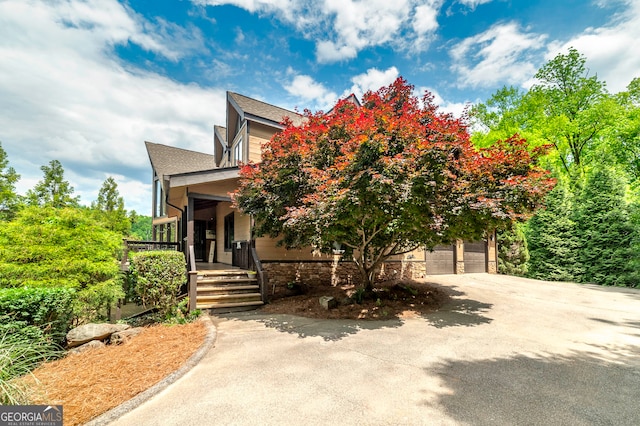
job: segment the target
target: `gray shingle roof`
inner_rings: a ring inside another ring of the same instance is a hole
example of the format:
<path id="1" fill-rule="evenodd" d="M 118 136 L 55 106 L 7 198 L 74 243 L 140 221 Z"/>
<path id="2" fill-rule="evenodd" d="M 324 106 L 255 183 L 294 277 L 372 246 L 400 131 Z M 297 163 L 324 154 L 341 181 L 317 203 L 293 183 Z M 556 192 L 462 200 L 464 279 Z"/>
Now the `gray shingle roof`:
<path id="1" fill-rule="evenodd" d="M 218 133 L 222 139 L 221 142 L 226 143 L 227 141 L 227 131 L 226 127 L 217 125 L 214 125 L 214 132 Z"/>
<path id="2" fill-rule="evenodd" d="M 232 92 L 228 92 L 230 96 L 244 112 L 254 116 L 267 119 L 276 123 L 281 123 L 284 117 L 289 117 L 296 126 L 303 123 L 304 117 L 296 112 L 287 110 L 267 103 Z"/>
<path id="3" fill-rule="evenodd" d="M 150 142 L 144 142 L 153 168 L 159 176 L 166 176 L 178 174 L 208 170 L 215 168 L 215 161 L 213 155 L 203 153 Z"/>

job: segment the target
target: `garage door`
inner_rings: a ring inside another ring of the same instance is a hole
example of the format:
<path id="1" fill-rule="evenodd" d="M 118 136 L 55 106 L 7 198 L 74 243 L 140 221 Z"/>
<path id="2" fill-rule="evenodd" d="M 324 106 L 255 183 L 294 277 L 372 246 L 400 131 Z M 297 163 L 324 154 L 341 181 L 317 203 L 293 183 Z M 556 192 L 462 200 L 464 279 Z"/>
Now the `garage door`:
<path id="1" fill-rule="evenodd" d="M 455 273 L 455 266 L 454 245 L 448 245 L 446 246 L 436 246 L 433 251 L 427 251 L 425 256 L 426 260 L 426 273 L 434 275 L 445 274 L 451 274 Z"/>
<path id="2" fill-rule="evenodd" d="M 464 241 L 464 273 L 481 273 L 486 272 L 487 268 L 486 243 L 482 241 L 480 242 L 470 242 Z"/>

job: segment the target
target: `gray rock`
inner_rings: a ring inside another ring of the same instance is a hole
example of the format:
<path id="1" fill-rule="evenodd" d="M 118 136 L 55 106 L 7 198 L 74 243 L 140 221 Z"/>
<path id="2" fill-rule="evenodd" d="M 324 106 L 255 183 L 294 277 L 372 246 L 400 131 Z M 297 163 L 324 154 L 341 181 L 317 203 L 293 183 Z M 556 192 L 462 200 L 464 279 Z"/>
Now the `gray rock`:
<path id="1" fill-rule="evenodd" d="M 105 343 L 99 340 L 92 340 L 80 346 L 74 348 L 69 351 L 70 354 L 79 354 L 84 352 L 88 350 L 99 348 L 106 346 Z"/>
<path id="2" fill-rule="evenodd" d="M 112 334 L 110 338 L 110 344 L 114 345 L 118 345 L 123 343 L 138 335 L 143 331 L 143 327 L 137 327 L 135 328 L 130 328 L 126 330 L 120 331 Z"/>
<path id="3" fill-rule="evenodd" d="M 337 301 L 334 297 L 326 296 L 321 296 L 319 300 L 321 306 L 328 310 L 332 309 L 336 307 L 337 307 Z"/>
<path id="4" fill-rule="evenodd" d="M 115 324 L 103 323 L 99 324 L 93 323 L 89 323 L 70 330 L 66 335 L 68 348 L 76 347 L 93 340 L 104 340 L 116 332 L 122 331 L 130 328 L 130 326 L 126 324 Z"/>

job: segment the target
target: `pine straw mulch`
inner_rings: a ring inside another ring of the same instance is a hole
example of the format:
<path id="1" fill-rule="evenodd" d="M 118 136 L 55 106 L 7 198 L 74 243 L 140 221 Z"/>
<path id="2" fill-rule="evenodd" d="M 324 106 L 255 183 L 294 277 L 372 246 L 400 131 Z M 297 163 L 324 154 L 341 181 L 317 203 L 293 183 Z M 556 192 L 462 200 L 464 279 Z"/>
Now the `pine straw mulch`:
<path id="1" fill-rule="evenodd" d="M 121 345 L 92 349 L 79 354 L 71 354 L 62 359 L 43 364 L 32 373 L 40 384 L 35 386 L 37 394 L 32 403 L 51 405 L 63 405 L 64 422 L 66 426 L 83 424 L 103 413 L 125 402 L 154 385 L 167 376 L 181 367 L 186 361 L 203 343 L 207 334 L 207 328 L 201 320 L 183 325 L 155 325 L 147 327 L 142 333 Z M 26 378 L 27 382 L 34 386 L 33 378 Z"/>
<path id="2" fill-rule="evenodd" d="M 299 285 L 292 289 L 285 286 L 276 287 L 274 294 L 270 296 L 270 303 L 260 309 L 263 313 L 291 314 L 310 318 L 325 319 L 384 320 L 410 317 L 430 313 L 436 311 L 449 299 L 449 295 L 439 287 L 426 281 L 410 280 L 391 280 L 375 283 L 374 293 L 368 294 L 361 300 L 357 297 L 357 287 L 353 285 L 335 285 L 327 284 L 308 287 L 304 285 Z M 337 307 L 328 310 L 320 305 L 319 300 L 323 296 L 333 297 L 337 302 Z"/>

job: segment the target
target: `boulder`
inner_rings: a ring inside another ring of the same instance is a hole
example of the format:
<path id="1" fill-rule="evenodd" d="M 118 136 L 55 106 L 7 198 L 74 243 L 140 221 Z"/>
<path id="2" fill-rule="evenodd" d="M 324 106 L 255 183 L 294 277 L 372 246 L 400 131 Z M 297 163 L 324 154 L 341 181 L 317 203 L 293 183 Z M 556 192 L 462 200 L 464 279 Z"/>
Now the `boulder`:
<path id="1" fill-rule="evenodd" d="M 326 296 L 321 296 L 319 300 L 321 306 L 327 310 L 333 309 L 333 308 L 337 307 L 337 301 L 334 297 Z"/>
<path id="2" fill-rule="evenodd" d="M 71 330 L 66 334 L 68 348 L 76 347 L 93 340 L 104 340 L 116 332 L 122 331 L 130 328 L 130 326 L 126 324 L 116 324 L 102 323 L 98 324 L 94 323 L 88 323 Z"/>
<path id="3" fill-rule="evenodd" d="M 114 345 L 118 345 L 123 343 L 138 335 L 143 331 L 143 327 L 137 327 L 133 328 L 129 328 L 129 329 L 113 333 L 110 337 L 110 344 Z"/>
<path id="4" fill-rule="evenodd" d="M 69 351 L 70 354 L 79 354 L 88 350 L 99 348 L 106 346 L 105 343 L 99 340 L 93 340 L 74 348 Z"/>

